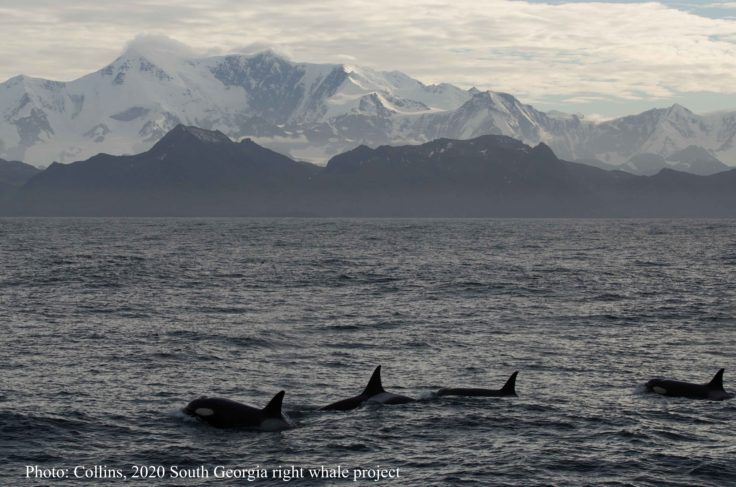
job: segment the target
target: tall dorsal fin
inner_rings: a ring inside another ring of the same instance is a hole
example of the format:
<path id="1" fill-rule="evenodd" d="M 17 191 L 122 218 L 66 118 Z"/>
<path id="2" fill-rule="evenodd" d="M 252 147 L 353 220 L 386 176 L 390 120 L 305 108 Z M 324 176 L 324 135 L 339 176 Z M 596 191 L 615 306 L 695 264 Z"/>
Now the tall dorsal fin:
<path id="1" fill-rule="evenodd" d="M 272 399 L 262 410 L 265 415 L 271 417 L 281 417 L 282 413 L 282 402 L 286 391 L 279 391 Z"/>
<path id="2" fill-rule="evenodd" d="M 720 390 L 724 390 L 723 385 L 723 378 L 724 370 L 723 368 L 718 371 L 710 382 L 709 381 L 708 387 L 713 389 Z"/>
<path id="3" fill-rule="evenodd" d="M 516 395 L 515 387 L 516 379 L 519 371 L 515 371 L 509 378 L 501 390 L 503 392 L 507 394 L 511 394 Z"/>
<path id="4" fill-rule="evenodd" d="M 385 392 L 382 385 L 381 378 L 381 367 L 379 364 L 374 371 L 363 393 L 363 395 L 371 396 Z"/>

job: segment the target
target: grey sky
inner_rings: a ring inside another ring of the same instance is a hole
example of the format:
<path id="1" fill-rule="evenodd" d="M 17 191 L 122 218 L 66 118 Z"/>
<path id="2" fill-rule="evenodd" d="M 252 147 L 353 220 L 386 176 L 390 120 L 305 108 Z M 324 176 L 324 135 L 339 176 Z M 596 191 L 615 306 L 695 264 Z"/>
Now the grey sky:
<path id="1" fill-rule="evenodd" d="M 289 54 L 295 60 L 313 62 L 345 62 L 389 70 L 397 69 L 426 82 L 450 82 L 463 86 L 509 92 L 544 109 L 556 109 L 609 117 L 678 102 L 700 112 L 736 108 L 736 1 L 609 2 L 488 0 L 459 0 L 448 2 L 433 0 L 287 0 L 264 2 L 233 0 L 200 0 L 196 2 L 165 0 L 92 1 L 88 0 L 0 0 L 0 81 L 19 74 L 62 80 L 72 79 L 104 66 L 118 55 L 127 42 L 141 34 L 167 35 L 188 45 L 196 52 L 215 54 L 269 45 Z"/>

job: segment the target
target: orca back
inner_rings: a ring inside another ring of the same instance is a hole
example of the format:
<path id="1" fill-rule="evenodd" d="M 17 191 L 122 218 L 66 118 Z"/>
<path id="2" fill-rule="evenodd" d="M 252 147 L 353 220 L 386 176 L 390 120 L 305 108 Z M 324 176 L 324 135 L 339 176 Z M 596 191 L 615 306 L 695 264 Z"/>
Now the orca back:
<path id="1" fill-rule="evenodd" d="M 379 364 L 374 371 L 366 387 L 361 395 L 368 397 L 374 396 L 385 392 L 385 391 L 382 385 L 381 374 L 381 367 Z"/>
<path id="2" fill-rule="evenodd" d="M 718 391 L 723 391 L 725 392 L 723 384 L 723 375 L 725 369 L 721 368 L 715 375 L 712 380 L 708 384 L 708 388 Z"/>
<path id="3" fill-rule="evenodd" d="M 282 404 L 285 393 L 285 391 L 279 391 L 271 400 L 262 410 L 263 414 L 267 417 L 272 418 L 280 418 L 283 416 L 282 411 Z"/>
<path id="4" fill-rule="evenodd" d="M 500 391 L 504 395 L 510 395 L 517 396 L 515 389 L 516 382 L 518 371 L 515 371 L 509 378 L 503 387 Z"/>
<path id="5" fill-rule="evenodd" d="M 381 375 L 381 367 L 379 364 L 374 371 L 364 391 L 359 395 L 330 404 L 322 408 L 322 410 L 340 410 L 345 411 L 354 409 L 366 402 L 372 402 L 390 405 L 393 404 L 402 404 L 416 401 L 408 397 L 386 392 L 382 386 Z"/>
<path id="6" fill-rule="evenodd" d="M 516 396 L 515 386 L 518 373 L 516 370 L 509 378 L 501 389 L 496 390 L 480 388 L 446 388 L 440 389 L 437 393 L 438 396 L 457 396 L 480 397 L 493 397 Z"/>
<path id="7" fill-rule="evenodd" d="M 720 369 L 711 380 L 711 381 L 705 384 L 697 384 L 674 380 L 664 379 L 653 379 L 647 382 L 646 386 L 649 391 L 668 396 L 681 397 L 685 397 L 695 399 L 701 399 L 720 400 L 730 398 L 734 396 L 725 392 L 723 385 L 723 379 L 724 369 Z"/>
<path id="8" fill-rule="evenodd" d="M 285 392 L 280 390 L 265 407 L 261 409 L 232 400 L 223 398 L 200 398 L 189 403 L 184 410 L 188 414 L 212 426 L 220 428 L 252 428 L 261 429 L 268 422 L 267 430 L 283 429 L 290 426 L 289 421 L 282 414 L 282 404 Z"/>

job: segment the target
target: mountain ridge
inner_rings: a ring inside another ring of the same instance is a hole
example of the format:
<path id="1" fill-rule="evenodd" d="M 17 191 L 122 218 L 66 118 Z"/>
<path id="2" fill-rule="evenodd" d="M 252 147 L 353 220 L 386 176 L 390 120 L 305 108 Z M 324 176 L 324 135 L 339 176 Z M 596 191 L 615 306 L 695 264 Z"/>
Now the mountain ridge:
<path id="1" fill-rule="evenodd" d="M 654 153 L 666 158 L 692 145 L 700 146 L 719 159 L 736 165 L 736 111 L 699 116 L 678 105 L 596 123 L 577 115 L 546 114 L 506 93 L 462 89 L 446 83 L 427 85 L 398 71 L 379 71 L 346 64 L 321 64 L 293 62 L 269 50 L 252 54 L 203 57 L 136 44 L 105 67 L 74 80 L 64 83 L 19 75 L 0 84 L 0 157 L 40 163 L 71 162 L 105 152 L 118 155 L 144 152 L 179 123 L 219 130 L 232 139 L 249 137 L 262 145 L 297 159 L 325 162 L 332 156 L 362 144 L 373 146 L 423 143 L 438 138 L 468 139 L 487 134 L 509 135 L 533 146 L 543 141 L 565 160 L 595 159 L 618 167 L 640 153 Z"/>
<path id="2" fill-rule="evenodd" d="M 0 213 L 12 215 L 135 216 L 301 216 L 360 217 L 653 217 L 736 216 L 736 169 L 709 176 L 699 176 L 664 168 L 652 176 L 639 176 L 620 171 L 610 171 L 560 159 L 545 142 L 532 146 L 504 135 L 484 135 L 470 140 L 440 139 L 417 145 L 367 147 L 362 145 L 334 157 L 323 167 L 293 160 L 247 139 L 235 143 L 222 133 L 179 124 L 150 149 L 137 155 L 101 155 L 69 164 L 53 164 L 1 199 Z"/>

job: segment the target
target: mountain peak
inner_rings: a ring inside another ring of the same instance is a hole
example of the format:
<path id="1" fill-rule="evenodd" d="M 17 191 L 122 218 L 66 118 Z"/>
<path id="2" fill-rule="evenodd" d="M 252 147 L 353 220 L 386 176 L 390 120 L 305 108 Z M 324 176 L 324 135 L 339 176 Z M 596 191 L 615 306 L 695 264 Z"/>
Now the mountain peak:
<path id="1" fill-rule="evenodd" d="M 285 62 L 290 62 L 289 57 L 285 54 L 271 47 L 267 47 L 267 48 L 251 53 L 246 54 L 248 58 L 252 58 L 271 59 L 280 61 Z"/>
<path id="2" fill-rule="evenodd" d="M 689 145 L 689 146 L 670 155 L 667 160 L 683 162 L 696 162 L 700 161 L 717 162 L 721 162 L 716 158 L 707 150 L 701 146 L 693 145 Z"/>
<path id="3" fill-rule="evenodd" d="M 3 82 L 0 82 L 0 85 L 3 85 L 7 87 L 12 87 L 21 85 L 27 88 L 35 84 L 50 88 L 63 86 L 65 84 L 62 82 L 46 80 L 40 78 L 36 78 L 21 74 L 12 77 Z"/>
<path id="4" fill-rule="evenodd" d="M 678 170 L 701 175 L 709 175 L 728 170 L 730 168 L 717 158 L 709 151 L 701 146 L 693 145 L 689 146 L 670 155 L 667 159 L 667 163 L 672 167 Z"/>
<path id="5" fill-rule="evenodd" d="M 556 155 L 548 145 L 541 141 L 540 143 L 530 150 L 530 155 L 540 159 L 541 160 L 552 160 L 557 161 L 558 159 Z"/>
<path id="6" fill-rule="evenodd" d="M 213 145 L 216 144 L 228 144 L 233 142 L 225 134 L 218 130 L 212 131 L 192 126 L 178 124 L 171 130 L 162 137 L 152 150 L 160 150 L 192 143 Z"/>
<path id="7" fill-rule="evenodd" d="M 164 62 L 176 59 L 186 59 L 196 57 L 196 53 L 188 46 L 170 37 L 153 35 L 139 35 L 129 42 L 125 47 L 120 57 L 127 58 L 136 58 L 140 57 L 147 58 L 154 62 Z"/>
<path id="8" fill-rule="evenodd" d="M 114 84 L 123 84 L 132 72 L 138 72 L 147 73 L 160 80 L 172 80 L 172 74 L 176 73 L 179 66 L 185 61 L 196 58 L 197 54 L 189 47 L 173 39 L 163 36 L 146 36 L 142 35 L 135 38 L 127 44 L 123 51 L 114 61 L 98 72 L 104 75 L 113 77 Z"/>
<path id="9" fill-rule="evenodd" d="M 689 116 L 694 114 L 690 111 L 690 110 L 683 106 L 679 104 L 676 103 L 667 109 L 667 115 L 685 115 Z"/>
<path id="10" fill-rule="evenodd" d="M 473 94 L 470 101 L 476 104 L 485 104 L 494 106 L 512 104 L 518 103 L 518 100 L 513 95 L 502 92 L 496 92 L 487 90 L 485 91 L 479 91 Z"/>
<path id="11" fill-rule="evenodd" d="M 473 93 L 471 97 L 463 106 L 468 107 L 474 107 L 476 108 L 492 106 L 495 104 L 493 98 L 491 91 L 479 91 L 474 93 Z"/>
<path id="12" fill-rule="evenodd" d="M 190 126 L 182 124 L 178 124 L 170 133 L 177 132 L 191 136 L 202 142 L 209 143 L 229 143 L 233 141 L 222 132 L 218 130 L 207 130 L 194 126 Z"/>
<path id="13" fill-rule="evenodd" d="M 20 74 L 7 79 L 3 84 L 10 86 L 14 86 L 14 85 L 23 83 L 30 78 L 26 75 Z"/>

